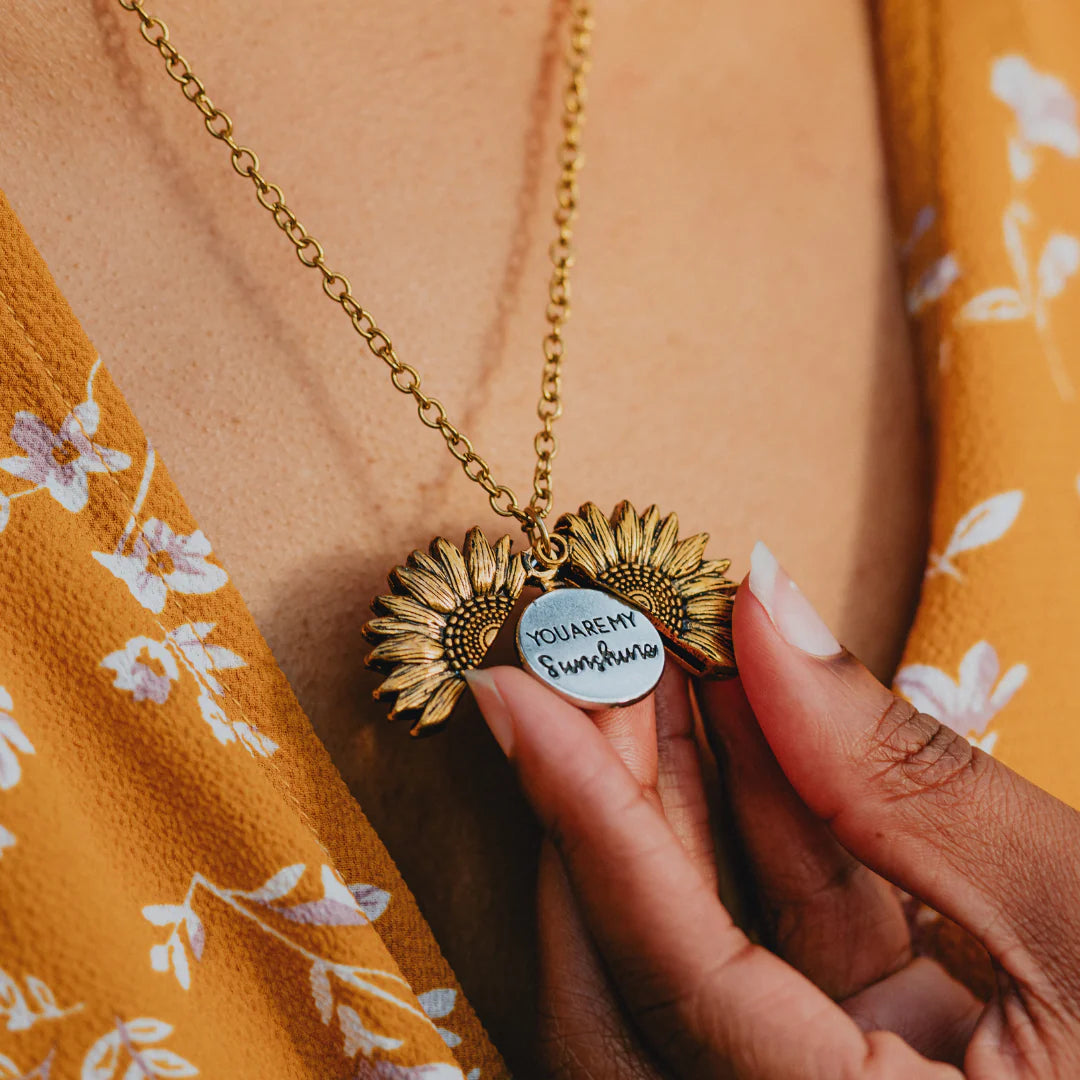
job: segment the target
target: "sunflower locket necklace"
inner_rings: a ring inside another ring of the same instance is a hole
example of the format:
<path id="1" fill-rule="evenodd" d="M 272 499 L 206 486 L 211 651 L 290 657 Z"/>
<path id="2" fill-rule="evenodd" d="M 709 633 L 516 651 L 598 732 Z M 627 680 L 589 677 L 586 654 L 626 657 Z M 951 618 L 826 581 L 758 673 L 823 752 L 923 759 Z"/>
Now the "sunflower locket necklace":
<path id="1" fill-rule="evenodd" d="M 394 388 L 413 399 L 421 423 L 439 433 L 469 479 L 482 487 L 495 514 L 518 521 L 529 541 L 529 548 L 514 553 L 509 535 L 492 546 L 478 527 L 470 529 L 461 550 L 440 536 L 389 574 L 390 593 L 375 598 L 364 634 L 373 644 L 366 664 L 387 675 L 374 696 L 391 700 L 390 717 L 411 717 L 413 735 L 428 734 L 443 727 L 466 686 L 463 672 L 479 666 L 527 585 L 543 590 L 523 611 L 515 640 L 523 667 L 566 699 L 586 709 L 603 709 L 638 701 L 656 686 L 669 653 L 697 676 L 720 678 L 735 675 L 730 625 L 734 583 L 725 577 L 729 562 L 705 559 L 706 534 L 679 539 L 676 514 L 662 517 L 654 505 L 640 514 L 624 501 L 607 517 L 591 502 L 560 518 L 551 532 L 546 523 L 553 505 L 552 466 L 558 444 L 552 427 L 562 412 L 561 371 L 564 349 L 563 329 L 569 316 L 573 228 L 577 215 L 586 76 L 590 63 L 592 18 L 589 3 L 578 0 L 572 7 L 555 213 L 545 334 L 533 492 L 524 506 L 510 487 L 496 482 L 486 461 L 448 417 L 442 402 L 422 391 L 418 369 L 400 360 L 389 336 L 354 296 L 349 280 L 328 266 L 321 243 L 304 228 L 277 185 L 263 177 L 258 155 L 233 137 L 233 119 L 210 100 L 204 85 L 172 43 L 166 25 L 143 8 L 144 0 L 117 0 L 122 8 L 138 16 L 142 38 L 160 52 L 167 73 L 201 114 L 209 134 L 229 147 L 233 169 L 254 185 L 256 199 L 291 243 L 302 265 L 320 272 L 324 294 L 340 306 L 372 354 L 388 367 Z"/>

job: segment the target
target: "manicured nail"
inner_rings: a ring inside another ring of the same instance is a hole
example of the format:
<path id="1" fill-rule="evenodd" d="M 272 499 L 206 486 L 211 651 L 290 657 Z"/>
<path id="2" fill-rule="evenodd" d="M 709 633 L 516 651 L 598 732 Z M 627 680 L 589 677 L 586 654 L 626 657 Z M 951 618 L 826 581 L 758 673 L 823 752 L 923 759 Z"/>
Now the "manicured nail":
<path id="1" fill-rule="evenodd" d="M 490 672 L 482 669 L 474 669 L 463 672 L 464 676 L 484 718 L 499 746 L 508 758 L 512 754 L 514 738 L 513 722 L 508 708 Z"/>
<path id="2" fill-rule="evenodd" d="M 749 587 L 754 596 L 764 607 L 776 629 L 789 644 L 816 657 L 827 658 L 839 654 L 842 650 L 839 643 L 799 588 L 783 569 L 766 545 L 759 541 L 752 551 Z"/>

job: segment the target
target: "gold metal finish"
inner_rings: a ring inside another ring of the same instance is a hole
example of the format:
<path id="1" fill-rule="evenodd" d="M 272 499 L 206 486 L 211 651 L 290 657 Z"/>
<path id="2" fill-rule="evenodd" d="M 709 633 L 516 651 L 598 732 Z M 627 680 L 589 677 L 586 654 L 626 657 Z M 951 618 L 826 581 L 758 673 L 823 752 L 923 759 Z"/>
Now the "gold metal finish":
<path id="1" fill-rule="evenodd" d="M 559 446 L 552 427 L 561 414 L 561 368 L 564 351 L 563 329 L 570 314 L 570 269 L 573 263 L 572 238 L 578 207 L 577 176 L 583 165 L 581 141 L 585 102 L 585 78 L 590 65 L 592 17 L 589 2 L 574 2 L 571 11 L 570 43 L 567 58 L 570 76 L 563 99 L 562 138 L 558 152 L 560 175 L 556 190 L 556 237 L 549 250 L 552 266 L 546 317 L 550 327 L 543 341 L 544 365 L 537 414 L 543 424 L 533 440 L 537 457 L 531 498 L 524 508 L 511 488 L 496 481 L 486 460 L 475 450 L 471 441 L 450 421 L 440 400 L 422 392 L 419 370 L 399 359 L 389 336 L 354 296 L 348 278 L 328 267 L 321 242 L 306 230 L 286 201 L 282 189 L 262 176 L 259 155 L 234 139 L 232 118 L 212 102 L 202 81 L 172 43 L 165 22 L 147 12 L 141 0 L 117 0 L 123 9 L 138 15 L 142 39 L 156 48 L 165 62 L 165 71 L 202 115 L 209 134 L 229 147 L 233 169 L 253 183 L 257 200 L 292 243 L 302 264 L 321 273 L 323 293 L 341 306 L 373 355 L 389 366 L 392 386 L 414 399 L 421 422 L 439 432 L 466 475 L 486 492 L 492 510 L 500 516 L 516 518 L 535 543 L 535 522 L 547 517 L 553 504 L 552 463 Z"/>
<path id="2" fill-rule="evenodd" d="M 552 463 L 559 447 L 552 427 L 562 412 L 561 389 L 561 367 L 564 351 L 563 328 L 570 315 L 570 269 L 573 264 L 573 225 L 578 213 L 578 192 L 577 175 L 584 164 L 581 143 L 585 104 L 585 77 L 589 69 L 592 19 L 588 3 L 575 3 L 572 10 L 570 45 L 567 57 L 571 77 L 564 95 L 562 120 L 563 138 L 558 153 L 561 170 L 556 190 L 557 202 L 554 218 L 558 233 L 548 252 L 554 269 L 549 284 L 549 301 L 546 314 L 550 329 L 543 342 L 545 360 L 537 412 L 543 426 L 534 439 L 537 460 L 530 506 L 542 522 L 553 506 Z"/>
<path id="3" fill-rule="evenodd" d="M 569 549 L 561 537 L 554 537 L 550 534 L 543 516 L 536 508 L 531 506 L 526 508 L 527 521 L 523 528 L 531 540 L 533 557 L 535 561 L 551 569 L 558 568 L 566 559 Z"/>
<path id="4" fill-rule="evenodd" d="M 371 604 L 378 616 L 365 624 L 364 634 L 375 646 L 365 659 L 368 666 L 390 675 L 375 692 L 376 698 L 394 697 L 390 719 L 406 714 L 416 717 L 411 735 L 428 735 L 444 725 L 466 685 L 463 672 L 480 665 L 523 589 L 528 577 L 524 553 L 511 554 L 511 538 L 504 535 L 493 548 L 478 527 L 469 531 L 462 551 L 440 536 L 432 541 L 428 554 L 415 550 L 404 565 L 394 569 L 389 576 L 391 594 L 378 597 Z"/>
<path id="5" fill-rule="evenodd" d="M 504 535 L 492 549 L 479 528 L 469 530 L 462 552 L 441 536 L 432 541 L 428 554 L 416 551 L 389 575 L 391 594 L 377 597 L 371 604 L 376 616 L 364 626 L 364 635 L 375 645 L 365 663 L 389 676 L 374 693 L 377 698 L 394 697 L 391 720 L 405 713 L 415 718 L 412 735 L 426 735 L 443 727 L 465 687 L 464 671 L 479 667 L 526 584 L 548 590 L 569 586 L 599 588 L 643 613 L 662 635 L 669 651 L 694 675 L 725 679 L 736 674 L 731 635 L 731 611 L 736 584 L 725 577 L 729 560 L 705 560 L 706 533 L 679 540 L 676 514 L 662 518 L 654 505 L 639 516 L 629 502 L 620 502 L 609 519 L 592 503 L 583 504 L 578 513 L 561 517 L 552 535 L 538 518 L 545 545 L 511 555 L 511 538 Z"/>
<path id="6" fill-rule="evenodd" d="M 511 488 L 496 481 L 487 462 L 448 417 L 442 402 L 422 391 L 418 369 L 400 360 L 389 336 L 355 297 L 348 279 L 327 265 L 322 244 L 300 222 L 279 186 L 263 177 L 257 153 L 234 138 L 232 117 L 212 103 L 201 80 L 172 43 L 165 23 L 145 10 L 142 0 L 117 0 L 122 8 L 138 16 L 142 38 L 160 52 L 167 73 L 201 114 L 209 134 L 229 147 L 233 170 L 253 183 L 256 198 L 294 247 L 301 264 L 321 273 L 323 292 L 341 307 L 372 354 L 388 366 L 393 387 L 413 398 L 421 422 L 440 433 L 467 476 L 484 490 L 495 514 L 516 519 L 528 537 L 532 550 L 512 555 L 509 535 L 492 547 L 478 528 L 469 530 L 462 551 L 441 537 L 432 541 L 428 554 L 416 551 L 389 575 L 391 592 L 372 601 L 375 616 L 363 629 L 373 646 L 366 663 L 387 675 L 375 697 L 394 698 L 390 716 L 411 715 L 413 736 L 442 728 L 465 688 L 464 672 L 480 665 L 526 584 L 550 590 L 563 586 L 595 586 L 643 612 L 666 640 L 667 646 L 694 674 L 723 678 L 736 674 L 730 623 L 735 584 L 725 577 L 729 562 L 704 560 L 705 534 L 679 541 L 676 515 L 661 519 L 654 506 L 639 516 L 628 502 L 620 503 L 609 520 L 590 502 L 560 519 L 554 533 L 545 524 L 553 505 L 552 465 L 559 447 L 553 426 L 562 413 L 561 381 L 565 325 L 569 317 L 573 230 L 578 211 L 578 176 L 583 164 L 581 144 L 585 107 L 585 79 L 590 63 L 592 17 L 588 0 L 572 2 L 568 62 L 570 77 L 564 95 L 555 214 L 556 236 L 549 249 L 551 263 L 538 416 L 542 426 L 534 438 L 536 461 L 531 498 L 523 505 Z"/>
<path id="7" fill-rule="evenodd" d="M 639 516 L 628 501 L 619 502 L 609 520 L 592 502 L 584 504 L 577 514 L 564 514 L 557 523 L 555 535 L 565 537 L 570 547 L 564 574 L 577 585 L 601 588 L 646 614 L 664 638 L 670 651 L 695 675 L 727 679 L 737 674 L 731 634 L 731 614 L 736 584 L 725 577 L 731 561 L 703 559 L 709 535 L 702 533 L 679 541 L 677 516 L 673 513 L 662 519 L 654 505 Z"/>

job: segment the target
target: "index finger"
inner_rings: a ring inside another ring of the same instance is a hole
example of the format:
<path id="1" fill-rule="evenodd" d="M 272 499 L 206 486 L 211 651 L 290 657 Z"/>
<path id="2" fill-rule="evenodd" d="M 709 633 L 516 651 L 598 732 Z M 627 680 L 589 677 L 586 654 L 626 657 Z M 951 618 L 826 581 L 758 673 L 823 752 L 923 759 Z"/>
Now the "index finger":
<path id="1" fill-rule="evenodd" d="M 738 1076 L 742 1080 L 834 1080 L 838 1077 L 903 1077 L 907 1080 L 957 1080 L 957 1070 L 926 1061 L 895 1036 L 876 1032 L 866 1037 L 838 1006 L 778 957 L 748 942 L 706 883 L 661 815 L 588 718 L 521 671 L 499 668 L 469 673 L 470 684 L 490 727 L 517 769 L 525 793 L 560 852 L 586 921 L 621 996 L 655 1053 L 686 1077 Z"/>

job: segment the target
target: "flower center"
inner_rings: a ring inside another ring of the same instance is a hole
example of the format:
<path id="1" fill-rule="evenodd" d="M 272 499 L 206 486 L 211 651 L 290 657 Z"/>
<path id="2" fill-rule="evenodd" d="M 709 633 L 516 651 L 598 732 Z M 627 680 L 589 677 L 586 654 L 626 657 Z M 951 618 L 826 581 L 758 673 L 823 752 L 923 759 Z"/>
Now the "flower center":
<path id="1" fill-rule="evenodd" d="M 80 453 L 76 447 L 69 441 L 65 440 L 58 446 L 54 446 L 51 451 L 53 458 L 59 466 L 65 466 L 80 458 Z"/>
<path id="2" fill-rule="evenodd" d="M 495 640 L 501 627 L 512 608 L 514 601 L 511 597 L 481 596 L 471 598 L 449 616 L 443 638 L 445 656 L 452 669 L 457 671 L 478 666 Z"/>
<path id="3" fill-rule="evenodd" d="M 163 663 L 160 658 L 151 654 L 145 645 L 137 657 L 137 662 L 144 667 L 160 678 L 166 678 L 168 674 Z"/>
<path id="4" fill-rule="evenodd" d="M 667 574 L 650 566 L 620 564 L 604 571 L 597 577 L 597 581 L 673 630 L 677 629 L 682 623 L 685 613 L 683 601 L 672 588 L 671 581 Z"/>
<path id="5" fill-rule="evenodd" d="M 147 559 L 147 570 L 151 573 L 163 577 L 173 573 L 175 570 L 175 565 L 171 556 L 166 550 L 159 551 L 150 553 Z"/>

